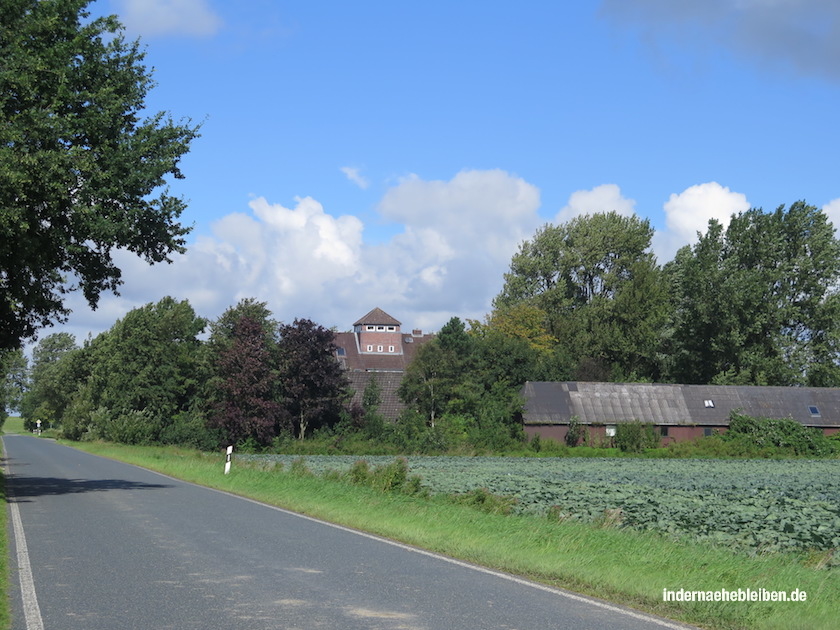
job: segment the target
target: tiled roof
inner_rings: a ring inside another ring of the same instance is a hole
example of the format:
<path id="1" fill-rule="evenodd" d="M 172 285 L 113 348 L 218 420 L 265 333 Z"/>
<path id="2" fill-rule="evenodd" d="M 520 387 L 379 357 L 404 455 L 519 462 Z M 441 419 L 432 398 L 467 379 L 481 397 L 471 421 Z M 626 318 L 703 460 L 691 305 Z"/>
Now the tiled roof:
<path id="1" fill-rule="evenodd" d="M 666 425 L 728 426 L 730 411 L 738 410 L 750 416 L 794 419 L 808 426 L 823 427 L 840 427 L 840 388 L 679 385 L 576 382 L 527 382 L 522 390 L 525 401 L 524 424 L 566 424 L 573 415 L 583 424 L 625 422 L 634 420 Z"/>
<path id="2" fill-rule="evenodd" d="M 357 344 L 356 334 L 352 332 L 343 332 L 335 334 L 335 345 L 341 349 L 338 357 L 344 368 L 351 371 L 404 371 L 416 354 L 416 349 L 434 337 L 431 333 L 420 336 L 405 333 L 401 334 L 401 353 L 361 353 Z"/>
<path id="3" fill-rule="evenodd" d="M 377 412 L 388 420 L 396 420 L 405 408 L 405 404 L 398 398 L 397 391 L 402 380 L 403 374 L 399 372 L 363 372 L 358 371 L 347 373 L 354 393 L 351 401 L 361 404 L 364 391 L 371 379 L 375 378 L 381 390 L 381 403 Z"/>
<path id="4" fill-rule="evenodd" d="M 372 310 L 353 324 L 354 326 L 365 325 L 383 325 L 400 326 L 402 323 L 397 320 L 377 307 Z"/>

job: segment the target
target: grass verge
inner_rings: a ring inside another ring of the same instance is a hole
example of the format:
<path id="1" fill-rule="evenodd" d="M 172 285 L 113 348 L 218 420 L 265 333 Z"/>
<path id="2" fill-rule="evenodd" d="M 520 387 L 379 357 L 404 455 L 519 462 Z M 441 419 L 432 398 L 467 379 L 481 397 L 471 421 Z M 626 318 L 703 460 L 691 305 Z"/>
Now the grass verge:
<path id="1" fill-rule="evenodd" d="M 8 536 L 8 510 L 0 510 L 0 593 L 4 593 L 0 600 L 0 628 L 7 629 L 11 627 L 11 608 L 9 595 L 11 577 L 10 573 L 9 556 L 10 550 Z M 23 420 L 18 417 L 9 417 L 3 425 L 3 433 L 24 433 Z M 3 503 L 6 503 L 4 466 L 0 466 L 0 493 Z"/>
<path id="2" fill-rule="evenodd" d="M 338 480 L 235 464 L 230 475 L 223 475 L 224 455 L 208 455 L 177 448 L 135 447 L 98 443 L 70 443 L 75 447 L 95 454 L 139 465 L 174 477 L 223 490 L 510 573 L 709 628 L 779 630 L 837 628 L 836 602 L 840 601 L 840 572 L 820 568 L 820 557 L 813 557 L 811 566 L 804 565 L 801 557 L 782 554 L 746 557 L 723 548 L 602 525 L 552 521 L 547 518 L 490 514 L 439 497 L 425 498 L 377 491 Z M 664 588 L 709 591 L 765 588 L 770 591 L 806 591 L 806 602 L 662 602 Z"/>

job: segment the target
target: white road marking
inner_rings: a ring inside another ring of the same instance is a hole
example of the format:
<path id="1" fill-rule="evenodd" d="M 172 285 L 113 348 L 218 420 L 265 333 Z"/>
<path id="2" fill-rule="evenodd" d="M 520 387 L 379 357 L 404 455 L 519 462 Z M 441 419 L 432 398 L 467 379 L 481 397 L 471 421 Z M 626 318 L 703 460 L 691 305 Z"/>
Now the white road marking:
<path id="1" fill-rule="evenodd" d="M 19 508 L 15 500 L 12 485 L 8 483 L 7 488 L 9 495 L 9 504 L 17 553 L 18 569 L 24 616 L 27 630 L 43 630 L 44 626 L 37 599 L 24 531 Z M 8 477 L 8 466 L 6 466 L 6 474 Z"/>

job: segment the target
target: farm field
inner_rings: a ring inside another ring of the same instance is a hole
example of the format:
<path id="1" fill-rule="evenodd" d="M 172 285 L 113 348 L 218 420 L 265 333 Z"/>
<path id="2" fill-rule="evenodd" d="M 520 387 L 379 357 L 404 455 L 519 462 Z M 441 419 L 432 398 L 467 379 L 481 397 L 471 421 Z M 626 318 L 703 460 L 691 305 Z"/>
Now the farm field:
<path id="1" fill-rule="evenodd" d="M 407 457 L 410 474 L 419 476 L 430 493 L 462 493 L 482 487 L 493 494 L 516 497 L 515 511 L 586 521 L 608 520 L 620 526 L 692 538 L 736 548 L 750 553 L 772 551 L 830 550 L 840 548 L 840 460 L 673 460 L 566 458 L 426 457 Z M 303 460 L 311 472 L 344 471 L 361 458 L 373 466 L 389 463 L 394 457 L 304 456 Z M 237 459 L 272 461 L 287 467 L 301 456 L 269 455 L 237 455 Z M 840 558 L 829 558 L 829 563 L 840 563 Z"/>

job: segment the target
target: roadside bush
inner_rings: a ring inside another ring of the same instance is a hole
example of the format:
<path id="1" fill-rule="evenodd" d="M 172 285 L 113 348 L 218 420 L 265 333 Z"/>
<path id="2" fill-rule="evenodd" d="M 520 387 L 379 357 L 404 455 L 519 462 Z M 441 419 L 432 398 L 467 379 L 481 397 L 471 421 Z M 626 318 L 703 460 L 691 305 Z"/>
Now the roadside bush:
<path id="1" fill-rule="evenodd" d="M 163 428 L 160 433 L 160 443 L 185 446 L 207 452 L 215 450 L 220 446 L 222 438 L 221 431 L 209 428 L 206 423 L 204 415 L 198 412 L 181 412 L 174 416 L 171 423 Z"/>
<path id="2" fill-rule="evenodd" d="M 95 429 L 99 437 L 106 440 L 131 445 L 151 445 L 159 442 L 162 426 L 162 421 L 158 416 L 149 410 L 131 410 L 112 417 L 108 413 L 96 414 Z"/>
<path id="3" fill-rule="evenodd" d="M 621 452 L 640 453 L 649 448 L 656 448 L 659 444 L 659 440 L 652 424 L 644 423 L 637 421 L 631 422 L 623 422 L 616 425 L 615 443 Z"/>
<path id="4" fill-rule="evenodd" d="M 837 453 L 836 443 L 825 436 L 817 428 L 807 427 L 792 419 L 779 419 L 760 417 L 753 417 L 734 411 L 730 415 L 729 430 L 721 437 L 724 441 L 743 448 L 779 450 L 793 455 L 828 456 Z"/>
<path id="5" fill-rule="evenodd" d="M 408 461 L 404 458 L 400 457 L 391 462 L 371 469 L 366 460 L 357 460 L 345 474 L 344 478 L 354 484 L 367 486 L 385 492 L 399 492 L 410 495 L 424 495 L 428 492 L 422 487 L 420 477 L 415 475 L 409 476 L 408 471 Z"/>

